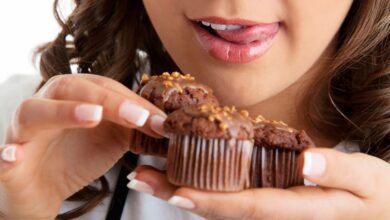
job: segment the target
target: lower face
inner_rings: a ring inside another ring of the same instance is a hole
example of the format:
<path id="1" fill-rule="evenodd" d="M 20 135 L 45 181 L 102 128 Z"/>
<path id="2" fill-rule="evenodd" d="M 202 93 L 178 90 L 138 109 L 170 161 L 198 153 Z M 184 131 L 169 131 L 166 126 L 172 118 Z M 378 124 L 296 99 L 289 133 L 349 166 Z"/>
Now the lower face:
<path id="1" fill-rule="evenodd" d="M 308 70 L 314 69 L 322 59 L 331 56 L 329 47 L 347 14 L 351 6 L 353 0 L 278 0 L 274 1 L 264 0 L 234 0 L 230 1 L 218 0 L 159 0 L 144 0 L 144 4 L 153 25 L 165 47 L 182 72 L 192 74 L 201 82 L 212 87 L 217 96 L 226 104 L 241 107 L 255 105 L 273 97 L 297 83 L 307 74 L 315 74 Z"/>

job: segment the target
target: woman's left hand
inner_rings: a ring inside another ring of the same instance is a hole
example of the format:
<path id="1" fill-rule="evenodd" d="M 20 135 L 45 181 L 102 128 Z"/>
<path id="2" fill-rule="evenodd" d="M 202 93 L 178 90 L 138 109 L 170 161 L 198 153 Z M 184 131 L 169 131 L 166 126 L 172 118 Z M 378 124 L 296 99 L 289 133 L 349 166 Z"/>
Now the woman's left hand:
<path id="1" fill-rule="evenodd" d="M 307 150 L 304 154 L 303 172 L 305 179 L 319 186 L 302 186 L 285 189 L 266 188 L 246 190 L 234 193 L 224 193 L 208 192 L 187 188 L 178 188 L 170 184 L 167 180 L 164 173 L 147 166 L 138 167 L 129 177 L 134 180 L 130 182 L 129 187 L 138 191 L 149 193 L 179 207 L 197 214 L 209 220 L 220 219 L 263 219 L 268 220 L 272 219 L 289 220 L 296 219 L 303 220 L 322 219 L 326 220 L 335 219 L 340 219 L 368 220 L 366 219 L 386 220 L 390 219 L 390 165 L 386 162 L 377 158 L 361 153 L 347 154 L 328 149 L 319 148 Z"/>

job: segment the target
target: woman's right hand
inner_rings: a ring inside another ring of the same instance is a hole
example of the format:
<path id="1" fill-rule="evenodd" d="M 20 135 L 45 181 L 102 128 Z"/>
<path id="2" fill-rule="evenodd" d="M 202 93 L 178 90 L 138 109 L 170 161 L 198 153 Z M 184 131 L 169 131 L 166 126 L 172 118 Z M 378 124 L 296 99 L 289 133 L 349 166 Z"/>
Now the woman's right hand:
<path id="1" fill-rule="evenodd" d="M 0 167 L 0 213 L 4 219 L 54 219 L 58 213 L 62 202 L 67 198 L 107 172 L 129 149 L 129 137 L 132 129 L 138 129 L 147 134 L 154 137 L 161 137 L 162 129 L 162 124 L 166 116 L 163 112 L 121 84 L 111 79 L 96 75 L 81 74 L 77 75 L 64 75 L 53 77 L 32 97 L 21 104 L 15 114 L 6 136 L 6 145 L 0 147 L 1 154 Z"/>

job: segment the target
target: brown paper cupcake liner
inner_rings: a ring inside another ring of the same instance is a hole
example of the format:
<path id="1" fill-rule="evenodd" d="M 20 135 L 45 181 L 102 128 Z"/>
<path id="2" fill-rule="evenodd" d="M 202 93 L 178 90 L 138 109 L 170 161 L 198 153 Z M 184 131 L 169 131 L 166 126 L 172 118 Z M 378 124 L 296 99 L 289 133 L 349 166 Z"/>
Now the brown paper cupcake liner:
<path id="1" fill-rule="evenodd" d="M 136 154 L 150 155 L 153 156 L 166 157 L 168 151 L 169 139 L 165 138 L 159 139 L 154 138 L 144 134 L 144 133 L 138 131 L 134 131 L 132 135 L 131 139 L 130 151 L 131 151 Z"/>
<path id="2" fill-rule="evenodd" d="M 297 159 L 301 151 L 286 149 L 271 148 L 255 146 L 253 150 L 253 154 L 251 163 L 250 178 L 250 188 L 274 187 L 279 188 L 286 188 L 298 185 L 303 185 L 303 176 L 300 174 Z"/>
<path id="3" fill-rule="evenodd" d="M 213 191 L 236 191 L 243 190 L 249 183 L 249 172 L 251 156 L 252 156 L 253 142 L 248 140 L 205 139 L 205 138 L 187 135 L 173 134 L 170 138 L 167 161 L 167 175 L 170 182 L 175 185 L 193 187 L 199 189 Z"/>

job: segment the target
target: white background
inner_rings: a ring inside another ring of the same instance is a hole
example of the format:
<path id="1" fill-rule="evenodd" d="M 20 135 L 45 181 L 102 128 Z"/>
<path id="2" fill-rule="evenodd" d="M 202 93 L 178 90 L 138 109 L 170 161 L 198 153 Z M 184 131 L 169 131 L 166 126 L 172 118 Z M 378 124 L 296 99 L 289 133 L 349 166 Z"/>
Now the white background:
<path id="1" fill-rule="evenodd" d="M 38 74 L 38 71 L 32 63 L 32 55 L 35 48 L 39 45 L 45 42 L 50 41 L 55 38 L 60 29 L 54 18 L 52 11 L 52 5 L 55 0 L 10 0 L 6 1 L 2 0 L 0 3 L 0 83 L 13 74 Z M 71 0 L 64 0 L 62 4 L 70 6 Z"/>

